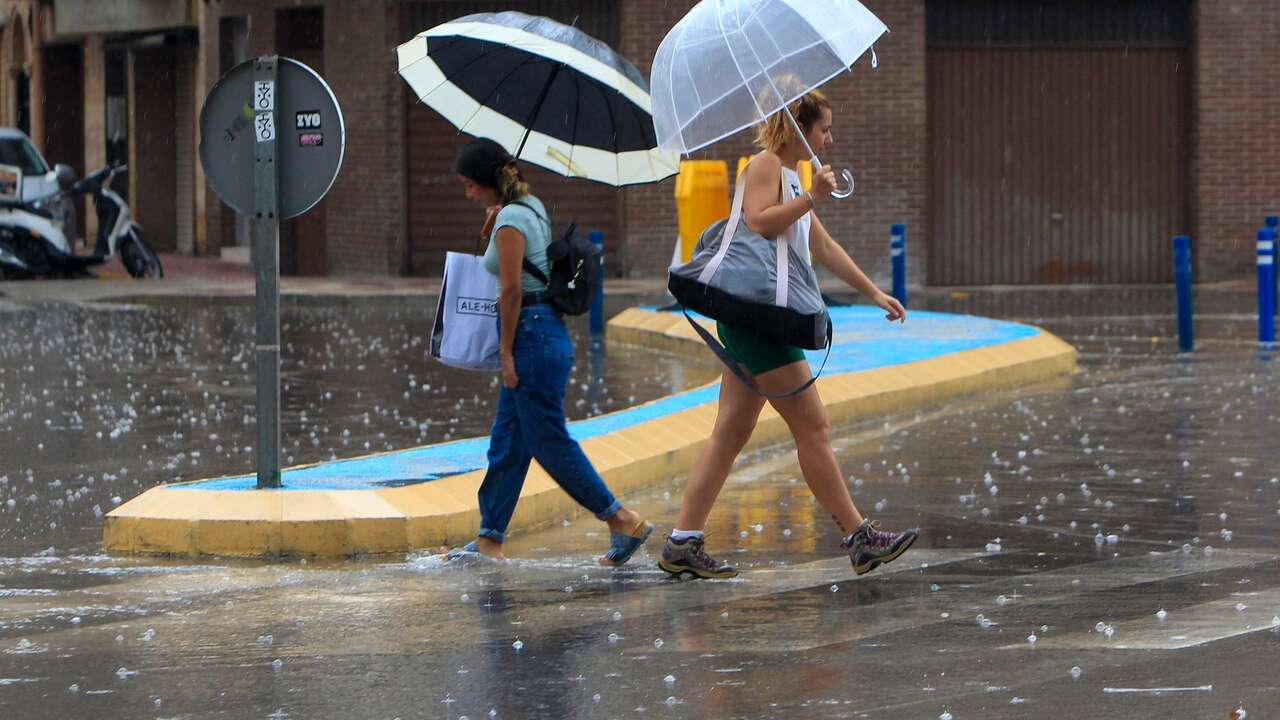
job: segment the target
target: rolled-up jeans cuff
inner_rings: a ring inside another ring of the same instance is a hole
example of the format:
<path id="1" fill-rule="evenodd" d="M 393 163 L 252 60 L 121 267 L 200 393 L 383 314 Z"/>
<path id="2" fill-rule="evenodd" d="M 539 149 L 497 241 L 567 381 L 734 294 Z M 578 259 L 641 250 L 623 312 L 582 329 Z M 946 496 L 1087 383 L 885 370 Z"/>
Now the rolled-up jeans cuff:
<path id="1" fill-rule="evenodd" d="M 477 536 L 489 539 L 501 544 L 505 543 L 505 533 L 486 528 L 482 528 L 478 531 Z"/>
<path id="2" fill-rule="evenodd" d="M 606 520 L 622 509 L 622 504 L 615 499 L 614 502 L 608 506 L 605 510 L 599 513 L 596 513 L 596 517 L 601 520 Z"/>

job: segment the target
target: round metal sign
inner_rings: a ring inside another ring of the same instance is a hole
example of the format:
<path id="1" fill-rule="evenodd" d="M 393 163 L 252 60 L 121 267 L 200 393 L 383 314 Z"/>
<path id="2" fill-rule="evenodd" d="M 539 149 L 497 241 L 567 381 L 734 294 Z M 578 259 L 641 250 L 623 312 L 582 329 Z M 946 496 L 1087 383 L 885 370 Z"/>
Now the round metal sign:
<path id="1" fill-rule="evenodd" d="M 290 218 L 303 214 L 316 205 L 334 185 L 345 151 L 344 121 L 337 100 L 325 81 L 311 68 L 291 58 L 279 57 L 274 84 L 255 80 L 255 60 L 246 61 L 233 68 L 211 89 L 200 115 L 201 136 L 200 157 L 210 185 L 224 202 L 240 213 L 252 216 L 255 206 L 255 150 L 258 142 L 277 142 L 277 187 L 280 218 Z"/>

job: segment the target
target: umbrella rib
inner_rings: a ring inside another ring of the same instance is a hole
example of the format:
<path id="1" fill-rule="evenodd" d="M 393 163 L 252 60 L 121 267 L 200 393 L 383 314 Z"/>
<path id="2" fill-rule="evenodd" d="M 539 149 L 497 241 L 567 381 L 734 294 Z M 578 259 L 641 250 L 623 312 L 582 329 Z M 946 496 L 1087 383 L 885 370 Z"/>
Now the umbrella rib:
<path id="1" fill-rule="evenodd" d="M 541 112 L 545 100 L 552 86 L 565 65 L 563 62 L 558 62 L 552 72 L 541 92 L 533 108 L 525 125 L 525 132 L 515 153 L 514 157 L 519 160 L 528 138 L 533 130 L 533 126 Z"/>
<path id="2" fill-rule="evenodd" d="M 644 112 L 642 108 L 632 105 L 630 110 L 643 129 L 645 121 L 652 127 L 653 123 L 652 114 Z M 643 149 L 646 160 L 649 165 L 650 171 L 649 178 L 658 178 L 658 171 L 654 164 L 653 152 L 656 148 L 656 131 L 655 133 L 654 148 L 647 147 Z M 619 177 L 621 177 L 621 172 L 619 169 Z"/>
<path id="3" fill-rule="evenodd" d="M 657 171 L 653 164 L 652 152 L 653 148 L 645 148 L 645 156 L 649 164 L 650 169 L 650 173 L 649 177 L 653 178 L 657 178 Z M 645 118 L 641 109 L 633 105 L 631 111 L 642 129 L 644 126 Z M 652 116 L 650 115 L 648 119 L 649 124 L 652 125 Z M 619 163 L 619 178 L 621 178 L 621 169 Z M 656 143 L 656 134 L 655 136 L 655 145 Z"/>
<path id="4" fill-rule="evenodd" d="M 672 53 L 679 49 L 688 30 L 688 25 L 682 23 L 680 30 L 680 34 L 676 39 Z M 668 89 L 674 88 L 674 76 L 675 62 L 673 61 L 668 63 L 668 81 L 667 85 Z M 682 147 L 685 145 L 683 135 L 683 126 L 679 126 L 677 130 L 680 134 L 680 139 Z M 671 106 L 673 118 L 676 110 L 674 101 L 674 97 L 672 94 Z M 693 92 L 697 92 L 696 85 Z M 677 125 L 679 121 L 677 117 Z"/>
<path id="5" fill-rule="evenodd" d="M 743 86 L 747 88 L 752 97 L 753 102 L 762 118 L 765 117 L 763 108 L 760 106 L 759 101 L 755 98 L 754 93 L 750 93 L 750 88 L 746 77 L 728 39 L 725 35 L 724 24 L 719 12 L 720 0 L 717 0 L 716 7 L 717 10 L 716 15 L 717 24 L 720 30 L 721 37 L 725 44 L 729 49 L 729 55 L 733 61 L 734 67 L 743 83 Z"/>
<path id="6" fill-rule="evenodd" d="M 582 114 L 582 96 L 581 73 L 575 71 L 571 71 L 571 75 L 575 86 L 575 100 L 576 106 L 573 121 L 573 128 L 570 139 L 570 149 L 569 153 L 570 163 L 567 169 L 571 174 L 573 171 L 575 158 L 578 145 L 578 134 L 580 126 L 580 119 Z"/>
<path id="7" fill-rule="evenodd" d="M 488 101 L 509 78 L 521 69 L 535 62 L 534 60 L 527 59 L 513 68 L 497 82 L 483 100 L 477 102 L 477 107 L 464 123 L 459 126 L 459 130 L 463 130 L 480 111 L 485 106 Z M 541 61 L 547 61 L 544 57 Z"/>
<path id="8" fill-rule="evenodd" d="M 613 130 L 614 138 L 614 146 L 611 150 L 614 156 L 615 166 L 615 177 L 620 176 L 619 170 L 617 166 L 617 145 L 616 140 L 617 122 L 611 102 L 607 94 L 602 91 L 602 95 L 604 99 L 606 108 L 608 112 L 610 125 Z"/>
<path id="9" fill-rule="evenodd" d="M 428 51 L 421 57 L 409 64 L 405 69 L 410 68 L 419 63 L 424 61 L 429 60 L 439 68 L 439 64 L 435 60 Z M 442 50 L 454 44 L 460 43 L 464 39 L 464 36 L 450 36 L 445 43 L 439 48 Z M 421 95 L 427 95 L 433 92 L 446 82 L 452 82 L 441 71 L 441 75 L 444 79 L 441 84 L 434 87 Z M 464 70 L 484 56 L 482 55 L 468 62 L 462 69 Z M 465 38 L 470 40 L 473 38 Z M 404 71 L 401 71 L 402 76 Z"/>

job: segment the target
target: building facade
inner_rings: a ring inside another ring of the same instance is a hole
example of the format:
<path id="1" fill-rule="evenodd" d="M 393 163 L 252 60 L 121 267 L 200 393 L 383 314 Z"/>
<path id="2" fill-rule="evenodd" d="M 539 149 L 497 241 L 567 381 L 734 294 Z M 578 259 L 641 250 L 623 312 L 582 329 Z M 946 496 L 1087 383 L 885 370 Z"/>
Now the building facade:
<path id="1" fill-rule="evenodd" d="M 855 198 L 826 205 L 823 222 L 873 276 L 888 275 L 888 226 L 906 224 L 912 281 L 937 285 L 1170 282 L 1171 238 L 1192 235 L 1199 281 L 1244 278 L 1253 267 L 1253 235 L 1263 216 L 1280 209 L 1280 45 L 1270 35 L 1280 24 L 1280 3 L 1264 0 L 976 0 L 866 0 L 892 30 L 876 44 L 877 69 L 865 58 L 825 87 L 835 107 L 833 164 L 852 167 L 859 181 Z M 347 154 L 338 182 L 320 206 L 282 228 L 282 268 L 298 275 L 439 275 L 446 249 L 473 250 L 480 213 L 466 202 L 452 172 L 452 153 L 463 140 L 447 122 L 417 102 L 396 74 L 395 46 L 427 27 L 475 11 L 518 10 L 570 22 L 616 48 L 645 74 L 661 37 L 694 3 L 690 0 L 0 0 L 0 123 L 25 129 L 51 162 L 65 162 L 83 174 L 113 160 L 131 164 L 124 190 L 155 246 L 165 251 L 217 257 L 248 246 L 247 227 L 209 189 L 197 160 L 199 112 L 204 98 L 223 72 L 249 57 L 286 54 L 315 67 L 332 85 L 346 116 Z M 608 270 L 615 275 L 657 276 L 665 272 L 677 231 L 672 182 L 620 190 L 529 169 L 528 176 L 559 218 L 605 232 Z M 745 133 L 697 154 L 734 163 L 752 149 Z"/>

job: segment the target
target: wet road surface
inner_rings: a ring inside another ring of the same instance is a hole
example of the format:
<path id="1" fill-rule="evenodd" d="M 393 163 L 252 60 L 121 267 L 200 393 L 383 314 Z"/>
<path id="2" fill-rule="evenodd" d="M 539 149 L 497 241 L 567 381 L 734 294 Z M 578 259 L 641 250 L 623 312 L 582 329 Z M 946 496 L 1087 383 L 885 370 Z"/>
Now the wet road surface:
<path id="1" fill-rule="evenodd" d="M 608 543 L 601 524 L 588 518 L 510 540 L 511 563 L 444 563 L 432 555 L 318 563 L 200 562 L 102 556 L 91 540 L 99 525 L 81 500 L 57 506 L 25 479 L 28 465 L 45 485 L 66 472 L 38 454 L 4 466 L 3 500 L 41 493 L 40 514 L 0 513 L 0 717 L 755 718 L 1211 718 L 1280 716 L 1280 550 L 1280 457 L 1274 358 L 1250 343 L 1249 297 L 1220 298 L 1201 314 L 1199 351 L 1189 357 L 1174 353 L 1169 316 L 1148 317 L 1150 298 L 1072 298 L 1055 303 L 1035 299 L 937 298 L 933 306 L 1036 321 L 1079 347 L 1082 372 L 1073 378 L 837 429 L 837 452 L 861 509 L 889 526 L 920 525 L 923 538 L 903 559 L 859 579 L 839 553 L 837 532 L 805 488 L 791 450 L 781 446 L 742 458 L 711 520 L 708 545 L 744 569 L 738 581 L 673 582 L 653 566 L 656 540 L 624 570 L 604 570 L 593 561 Z M 111 426 L 98 411 L 55 455 L 122 493 L 167 472 L 140 460 L 158 441 L 138 399 L 133 445 L 117 456 L 93 434 Z M 372 412 L 370 427 L 351 398 L 307 413 L 328 430 L 317 452 L 417 439 L 418 429 L 393 436 L 386 415 Z M 680 478 L 628 502 L 667 531 L 678 507 Z M 313 380 L 352 394 L 380 382 L 362 371 L 338 372 L 353 350 L 328 369 L 316 355 Z M 11 406 L 13 375 L 5 374 L 0 423 L 26 429 L 46 416 L 49 400 Z M 205 392 L 197 387 L 164 402 L 179 438 L 165 448 L 166 462 L 195 436 L 180 409 Z M 147 320 L 116 353 L 148 358 Z M 194 370 L 158 352 L 154 371 L 185 381 Z M 130 374 L 134 392 L 168 398 L 172 385 Z M 211 452 L 187 473 L 211 474 L 232 463 Z M 64 374 L 50 374 L 30 389 L 70 393 Z M 99 474 L 109 461 L 137 468 L 112 481 Z M 341 345 L 345 329 L 316 334 L 316 344 Z M 207 370 L 193 374 L 215 388 L 232 379 Z M 84 380 L 112 375 L 85 360 Z M 385 390 L 380 397 L 404 414 L 402 399 Z M 1 439 L 5 459 L 24 451 Z M 387 385 L 402 393 L 406 370 Z M 371 347 L 373 332 L 348 348 Z M 200 332 L 179 344 L 198 348 Z"/>

